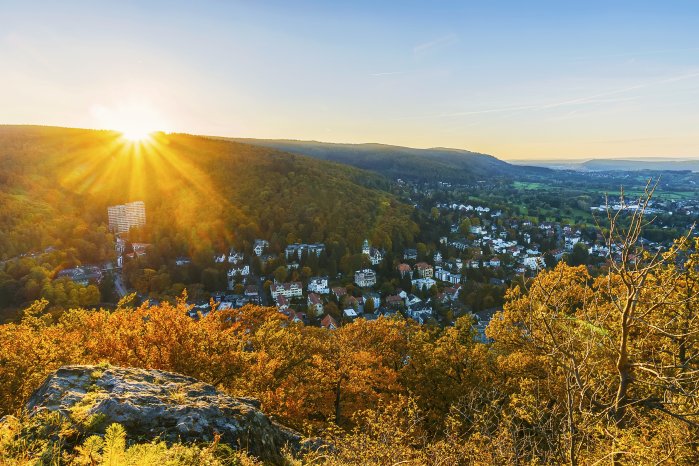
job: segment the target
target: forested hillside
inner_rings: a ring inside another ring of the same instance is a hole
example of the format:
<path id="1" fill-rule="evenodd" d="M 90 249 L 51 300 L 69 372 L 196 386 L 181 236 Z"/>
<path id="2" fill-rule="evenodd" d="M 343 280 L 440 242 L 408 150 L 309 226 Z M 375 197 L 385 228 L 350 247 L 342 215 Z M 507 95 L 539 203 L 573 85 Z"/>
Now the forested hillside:
<path id="1" fill-rule="evenodd" d="M 376 175 L 337 164 L 239 143 L 186 135 L 158 135 L 142 144 L 129 143 L 112 132 L 46 127 L 0 126 L 0 302 L 25 302 L 41 297 L 42 288 L 58 269 L 88 263 L 99 263 L 113 258 L 113 238 L 107 230 L 107 206 L 137 200 L 145 201 L 147 224 L 141 231 L 132 231 L 130 240 L 157 244 L 159 256 L 169 261 L 182 254 L 205 266 L 215 253 L 227 251 L 231 246 L 246 247 L 257 237 L 269 240 L 274 251 L 294 241 L 337 242 L 357 248 L 366 237 L 379 246 L 398 248 L 412 239 L 417 227 L 410 219 L 411 209 L 379 189 L 386 182 Z M 9 260 L 32 252 L 41 254 Z"/>
<path id="2" fill-rule="evenodd" d="M 398 178 L 425 181 L 444 181 L 464 183 L 497 179 L 520 179 L 534 175 L 546 174 L 550 170 L 543 168 L 511 165 L 490 155 L 456 149 L 441 148 L 419 149 L 379 144 L 338 144 L 309 141 L 246 139 L 234 139 L 241 142 L 306 155 L 320 159 L 338 162 L 379 173 L 391 179 Z"/>

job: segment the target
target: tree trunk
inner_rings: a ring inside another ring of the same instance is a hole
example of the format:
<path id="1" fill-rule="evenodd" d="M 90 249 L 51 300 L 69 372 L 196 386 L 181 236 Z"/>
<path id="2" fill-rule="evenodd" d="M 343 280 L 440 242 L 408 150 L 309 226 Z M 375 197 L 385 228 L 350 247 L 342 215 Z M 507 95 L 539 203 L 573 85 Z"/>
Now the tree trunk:
<path id="1" fill-rule="evenodd" d="M 341 384 L 342 380 L 341 379 L 337 381 L 335 389 L 335 425 L 339 425 L 340 418 L 341 412 Z"/>

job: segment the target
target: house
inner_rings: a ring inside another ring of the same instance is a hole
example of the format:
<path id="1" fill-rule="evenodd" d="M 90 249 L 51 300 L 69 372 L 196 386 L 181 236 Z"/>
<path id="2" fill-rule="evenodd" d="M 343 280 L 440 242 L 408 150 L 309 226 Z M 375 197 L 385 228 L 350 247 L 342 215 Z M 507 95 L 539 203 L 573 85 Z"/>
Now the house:
<path id="1" fill-rule="evenodd" d="M 308 292 L 311 292 L 319 294 L 329 294 L 330 291 L 328 287 L 328 277 L 324 276 L 319 276 L 315 277 L 310 277 L 307 287 Z"/>
<path id="2" fill-rule="evenodd" d="M 228 256 L 228 262 L 232 264 L 237 264 L 243 261 L 244 259 L 244 254 L 232 248 L 229 253 Z"/>
<path id="3" fill-rule="evenodd" d="M 343 303 L 344 307 L 347 308 L 359 309 L 360 305 L 360 298 L 357 298 L 351 295 L 348 295 L 344 298 Z"/>
<path id="4" fill-rule="evenodd" d="M 191 259 L 187 257 L 183 256 L 179 256 L 181 257 L 177 257 L 175 262 L 176 266 L 183 266 L 188 265 L 191 263 Z"/>
<path id="5" fill-rule="evenodd" d="M 403 258 L 406 260 L 417 260 L 417 249 L 408 248 L 404 249 Z"/>
<path id="6" fill-rule="evenodd" d="M 309 293 L 307 300 L 307 304 L 309 309 L 313 309 L 318 315 L 322 314 L 323 310 L 323 306 L 321 298 L 318 294 L 314 293 Z"/>
<path id="7" fill-rule="evenodd" d="M 443 258 L 440 252 L 438 251 L 434 253 L 433 260 L 436 265 L 437 264 L 441 264 L 443 260 Z"/>
<path id="8" fill-rule="evenodd" d="M 408 295 L 405 301 L 407 307 L 410 308 L 419 304 L 423 301 L 418 297 L 412 294 L 411 294 L 409 295 Z"/>
<path id="9" fill-rule="evenodd" d="M 403 298 L 402 298 L 398 295 L 391 295 L 386 298 L 386 305 L 392 308 L 400 308 L 404 306 L 405 304 Z"/>
<path id="10" fill-rule="evenodd" d="M 348 293 L 344 287 L 332 287 L 332 292 L 339 301 L 343 296 L 344 296 Z"/>
<path id="11" fill-rule="evenodd" d="M 489 262 L 490 267 L 499 267 L 501 266 L 501 262 L 499 258 L 491 258 Z"/>
<path id="12" fill-rule="evenodd" d="M 286 259 L 288 260 L 295 257 L 299 260 L 301 260 L 304 254 L 309 255 L 312 253 L 317 257 L 325 250 L 325 246 L 323 243 L 307 244 L 295 243 L 286 247 L 285 252 Z"/>
<path id="13" fill-rule="evenodd" d="M 253 251 L 258 257 L 262 255 L 266 250 L 269 246 L 269 242 L 267 240 L 261 239 L 256 239 L 254 242 Z"/>
<path id="14" fill-rule="evenodd" d="M 412 284 L 415 289 L 422 290 L 429 290 L 432 286 L 436 285 L 436 281 L 434 279 L 430 278 L 418 278 L 420 279 L 416 279 L 412 280 Z"/>
<path id="15" fill-rule="evenodd" d="M 444 269 L 438 267 L 435 272 L 435 278 L 441 281 L 450 283 L 457 284 L 461 283 L 461 275 L 459 274 L 452 273 Z"/>
<path id="16" fill-rule="evenodd" d="M 444 293 L 449 300 L 452 301 L 456 301 L 462 288 L 460 284 L 458 284 L 452 287 L 447 287 L 444 289 Z"/>
<path id="17" fill-rule="evenodd" d="M 545 269 L 545 264 L 541 256 L 530 256 L 523 259 L 523 265 L 531 270 Z"/>
<path id="18" fill-rule="evenodd" d="M 407 315 L 422 324 L 424 324 L 433 314 L 433 310 L 431 304 L 427 303 L 420 303 L 407 311 Z"/>
<path id="19" fill-rule="evenodd" d="M 363 244 L 362 253 L 368 257 L 372 265 L 376 266 L 382 262 L 383 258 L 383 253 L 379 250 L 370 246 L 368 240 L 365 240 Z"/>
<path id="20" fill-rule="evenodd" d="M 437 267 L 435 270 L 435 278 L 441 281 L 448 281 L 447 278 L 450 274 L 451 273 L 447 270 L 441 267 Z"/>
<path id="21" fill-rule="evenodd" d="M 376 272 L 370 269 L 363 269 L 355 272 L 354 277 L 354 282 L 360 287 L 370 287 L 376 284 L 377 279 Z"/>
<path id="22" fill-rule="evenodd" d="M 245 265 L 240 267 L 234 267 L 229 269 L 227 274 L 228 278 L 228 289 L 234 289 L 238 277 L 244 277 L 249 275 L 249 265 Z"/>
<path id="23" fill-rule="evenodd" d="M 280 294 L 275 297 L 275 301 L 277 305 L 277 309 L 281 312 L 285 312 L 289 309 L 289 305 L 288 301 L 285 296 L 284 296 Z"/>
<path id="24" fill-rule="evenodd" d="M 290 282 L 286 283 L 275 283 L 270 286 L 270 292 L 274 300 L 279 296 L 282 296 L 287 298 L 296 297 L 301 297 L 303 294 L 303 288 L 301 282 Z"/>
<path id="25" fill-rule="evenodd" d="M 334 318 L 330 315 L 328 313 L 321 321 L 321 326 L 329 330 L 334 330 L 338 328 L 338 324 Z"/>
<path id="26" fill-rule="evenodd" d="M 259 291 L 258 286 L 253 284 L 250 284 L 245 287 L 244 291 L 244 295 L 252 300 L 256 301 L 259 300 Z"/>
<path id="27" fill-rule="evenodd" d="M 148 243 L 132 243 L 132 245 L 135 256 L 140 257 L 146 255 L 147 251 L 147 249 L 152 245 Z"/>
<path id="28" fill-rule="evenodd" d="M 242 266 L 233 267 L 228 270 L 228 276 L 229 280 L 237 276 L 245 277 L 249 275 L 250 273 L 250 269 L 249 265 L 240 265 Z"/>
<path id="29" fill-rule="evenodd" d="M 358 317 L 358 316 L 357 312 L 353 309 L 352 308 L 348 308 L 343 310 L 343 314 L 346 318 L 350 319 L 354 319 Z"/>
<path id="30" fill-rule="evenodd" d="M 453 241 L 450 245 L 456 249 L 462 251 L 466 250 L 468 248 L 468 244 L 464 241 L 460 241 L 456 240 L 458 241 Z"/>
<path id="31" fill-rule="evenodd" d="M 292 309 L 289 309 L 289 317 L 292 322 L 297 323 L 304 323 L 308 320 L 306 314 L 300 311 L 296 311 Z"/>
<path id="32" fill-rule="evenodd" d="M 418 262 L 415 266 L 417 273 L 418 277 L 423 278 L 432 278 L 434 275 L 434 271 L 433 267 L 425 262 Z"/>
<path id="33" fill-rule="evenodd" d="M 411 279 L 412 275 L 412 270 L 409 264 L 402 263 L 398 265 L 397 269 L 401 276 L 401 278 L 406 278 L 406 276 Z"/>
<path id="34" fill-rule="evenodd" d="M 58 272 L 55 278 L 61 278 L 66 277 L 74 282 L 84 286 L 86 286 L 92 283 L 98 283 L 102 281 L 103 277 L 101 269 L 96 266 L 81 266 L 73 268 L 67 269 Z"/>

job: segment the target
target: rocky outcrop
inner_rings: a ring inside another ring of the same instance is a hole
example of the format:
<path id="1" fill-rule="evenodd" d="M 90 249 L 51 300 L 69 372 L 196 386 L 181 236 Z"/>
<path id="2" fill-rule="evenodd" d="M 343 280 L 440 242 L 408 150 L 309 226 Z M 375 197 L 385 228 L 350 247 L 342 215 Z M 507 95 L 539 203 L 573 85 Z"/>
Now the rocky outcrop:
<path id="1" fill-rule="evenodd" d="M 44 409 L 61 412 L 70 417 L 98 415 L 103 419 L 103 424 L 120 423 L 131 438 L 140 440 L 158 438 L 170 442 L 211 442 L 216 434 L 220 435 L 220 441 L 245 450 L 265 461 L 280 462 L 282 449 L 286 446 L 297 452 L 304 447 L 301 435 L 271 420 L 259 410 L 259 404 L 255 400 L 231 397 L 220 392 L 212 386 L 190 377 L 162 371 L 131 368 L 90 366 L 65 366 L 54 372 L 32 396 L 26 406 L 31 414 Z"/>

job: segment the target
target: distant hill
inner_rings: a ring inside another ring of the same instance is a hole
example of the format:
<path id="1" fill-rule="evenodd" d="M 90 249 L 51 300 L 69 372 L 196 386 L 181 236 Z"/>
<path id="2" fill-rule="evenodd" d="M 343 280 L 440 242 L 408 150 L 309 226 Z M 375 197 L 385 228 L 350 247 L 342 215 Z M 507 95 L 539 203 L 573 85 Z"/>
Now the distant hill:
<path id="1" fill-rule="evenodd" d="M 644 170 L 655 171 L 686 171 L 699 172 L 699 160 L 693 159 L 682 160 L 674 159 L 665 159 L 658 157 L 647 158 L 627 159 L 607 159 L 601 158 L 586 160 L 567 160 L 563 159 L 551 160 L 527 160 L 514 163 L 556 169 L 587 171 L 640 171 Z"/>
<path id="2" fill-rule="evenodd" d="M 520 178 L 536 174 L 544 174 L 549 170 L 544 168 L 512 165 L 490 155 L 456 149 L 441 148 L 421 149 L 379 144 L 340 144 L 309 141 L 249 139 L 238 138 L 233 140 L 253 145 L 262 146 L 345 164 L 379 173 L 391 179 L 401 178 L 406 179 L 432 181 L 471 182 L 496 178 L 507 179 Z"/>
<path id="3" fill-rule="evenodd" d="M 604 159 L 592 159 L 581 164 L 582 169 L 593 171 L 607 171 L 611 170 L 628 171 L 648 170 L 659 171 L 671 170 L 676 171 L 688 171 L 699 172 L 699 160 L 662 160 L 654 159 L 650 160 Z"/>

